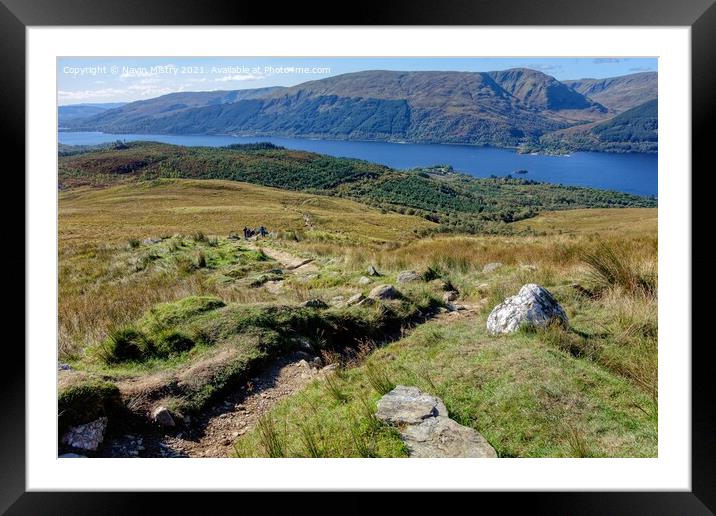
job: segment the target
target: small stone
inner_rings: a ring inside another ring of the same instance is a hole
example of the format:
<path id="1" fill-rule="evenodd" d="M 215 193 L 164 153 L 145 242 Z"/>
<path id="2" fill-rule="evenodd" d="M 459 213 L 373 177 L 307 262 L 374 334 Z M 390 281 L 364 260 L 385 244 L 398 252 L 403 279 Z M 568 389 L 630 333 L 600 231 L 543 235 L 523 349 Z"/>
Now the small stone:
<path id="1" fill-rule="evenodd" d="M 322 367 L 323 363 L 322 359 L 319 357 L 314 357 L 312 361 L 310 363 L 311 366 L 316 369 L 320 369 Z"/>
<path id="2" fill-rule="evenodd" d="M 379 285 L 372 289 L 367 297 L 374 299 L 396 299 L 399 295 L 398 291 L 391 285 L 387 285 Z"/>
<path id="3" fill-rule="evenodd" d="M 86 424 L 71 427 L 62 439 L 62 443 L 74 448 L 95 451 L 103 440 L 108 421 L 108 418 L 103 416 L 98 419 Z"/>
<path id="4" fill-rule="evenodd" d="M 58 362 L 58 371 L 68 371 L 73 369 L 69 364 Z"/>
<path id="5" fill-rule="evenodd" d="M 381 276 L 381 275 L 373 265 L 370 265 L 367 270 L 368 275 L 371 276 Z"/>
<path id="6" fill-rule="evenodd" d="M 305 359 L 301 359 L 301 360 L 297 362 L 297 367 L 304 368 L 306 369 L 309 368 L 309 364 L 308 363 Z"/>
<path id="7" fill-rule="evenodd" d="M 535 284 L 527 284 L 522 287 L 517 295 L 508 298 L 493 309 L 487 320 L 487 331 L 492 335 L 516 332 L 521 326 L 540 327 L 546 327 L 551 324 L 556 323 L 566 326 L 568 322 L 566 314 L 561 306 L 547 289 Z"/>
<path id="8" fill-rule="evenodd" d="M 362 293 L 357 293 L 349 298 L 346 302 L 346 306 L 351 306 L 359 303 L 363 300 L 365 299 L 365 298 Z"/>
<path id="9" fill-rule="evenodd" d="M 410 270 L 402 271 L 397 275 L 397 283 L 408 283 L 418 281 L 420 280 L 420 277 L 416 271 Z"/>
<path id="10" fill-rule="evenodd" d="M 142 241 L 143 244 L 147 245 L 151 245 L 156 244 L 161 242 L 161 239 L 151 238 L 147 238 Z"/>
<path id="11" fill-rule="evenodd" d="M 439 398 L 424 393 L 415 387 L 408 387 L 399 385 L 379 400 L 377 406 L 376 417 L 380 420 L 392 425 L 414 424 L 422 422 L 426 418 L 441 415 L 448 416 L 446 407 Z"/>
<path id="12" fill-rule="evenodd" d="M 159 406 L 152 411 L 151 417 L 153 421 L 163 427 L 175 427 L 175 422 L 170 411 L 164 406 Z"/>
<path id="13" fill-rule="evenodd" d="M 498 268 L 502 267 L 502 263 L 498 262 L 492 262 L 485 265 L 482 270 L 483 273 L 490 273 L 498 269 Z"/>
<path id="14" fill-rule="evenodd" d="M 448 291 L 443 294 L 443 301 L 446 303 L 451 302 L 457 299 L 458 297 L 458 292 L 453 290 L 454 291 Z"/>
<path id="15" fill-rule="evenodd" d="M 309 340 L 304 337 L 301 337 L 297 339 L 298 348 L 301 350 L 309 352 L 313 351 L 313 348 Z M 251 381 L 256 381 L 255 379 Z"/>
<path id="16" fill-rule="evenodd" d="M 364 286 L 369 284 L 371 283 L 371 279 L 366 276 L 362 276 L 357 280 L 358 285 Z"/>

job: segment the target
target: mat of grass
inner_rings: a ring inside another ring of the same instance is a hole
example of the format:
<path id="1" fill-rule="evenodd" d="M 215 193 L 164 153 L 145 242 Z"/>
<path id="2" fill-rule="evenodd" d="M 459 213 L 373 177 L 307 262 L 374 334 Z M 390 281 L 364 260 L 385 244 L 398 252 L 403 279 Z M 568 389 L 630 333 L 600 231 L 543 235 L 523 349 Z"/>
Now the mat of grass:
<path id="1" fill-rule="evenodd" d="M 496 449 L 500 457 L 654 457 L 657 453 L 657 417 L 655 400 L 632 382 L 587 359 L 575 357 L 545 341 L 539 333 L 492 338 L 485 334 L 484 318 L 449 323 L 429 322 L 415 330 L 410 336 L 375 352 L 364 365 L 344 371 L 329 381 L 317 380 L 302 392 L 281 402 L 266 416 L 272 420 L 272 436 L 255 428 L 236 442 L 237 456 L 271 456 L 270 441 L 279 441 L 283 456 L 366 457 L 404 457 L 406 452 L 396 432 L 378 423 L 373 416 L 376 402 L 388 387 L 395 384 L 414 385 L 443 399 L 452 418 L 481 432 Z"/>

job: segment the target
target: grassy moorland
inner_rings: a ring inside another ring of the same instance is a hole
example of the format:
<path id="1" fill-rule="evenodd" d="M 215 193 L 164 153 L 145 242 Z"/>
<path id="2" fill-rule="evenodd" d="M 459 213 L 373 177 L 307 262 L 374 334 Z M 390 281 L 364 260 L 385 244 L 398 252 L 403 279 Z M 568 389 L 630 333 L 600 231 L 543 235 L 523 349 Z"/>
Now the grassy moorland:
<path id="1" fill-rule="evenodd" d="M 61 160 L 59 207 L 59 358 L 74 368 L 60 375 L 60 428 L 109 413 L 112 428 L 131 416 L 141 419 L 159 402 L 178 416 L 195 415 L 275 359 L 305 344 L 339 368 L 330 375 L 319 377 L 276 404 L 234 444 L 240 456 L 401 456 L 406 453 L 396 433 L 372 418 L 377 398 L 397 383 L 415 385 L 444 399 L 452 418 L 481 432 L 502 456 L 656 456 L 657 444 L 657 237 L 655 208 L 584 209 L 548 212 L 506 225 L 502 234 L 440 233 L 436 223 L 417 211 L 401 213 L 351 199 L 226 180 L 166 178 L 103 171 L 104 159 L 92 164 L 92 153 L 81 153 L 87 178 Z M 484 326 L 491 307 L 532 281 L 550 289 L 569 315 L 569 328 L 489 337 Z M 349 307 L 342 301 L 384 283 L 396 285 L 401 294 L 398 300 Z M 468 311 L 441 313 L 443 291 L 454 288 L 460 292 L 459 302 L 472 308 Z M 264 223 L 272 232 L 269 238 L 248 242 L 231 234 Z M 421 281 L 398 285 L 396 275 L 407 268 L 420 272 Z M 312 260 L 308 266 L 293 270 L 286 260 Z M 371 264 L 383 274 L 378 278 L 362 278 Z M 483 273 L 485 263 L 501 262 L 502 267 Z M 304 306 L 303 302 L 316 299 L 326 303 Z"/>
<path id="2" fill-rule="evenodd" d="M 401 171 L 360 160 L 332 157 L 308 152 L 287 150 L 268 144 L 237 145 L 221 148 L 185 147 L 147 142 L 135 142 L 62 157 L 59 161 L 59 183 L 61 189 L 88 186 L 98 187 L 159 178 L 208 179 L 232 180 L 286 189 L 353 199 L 380 209 L 410 215 L 417 215 L 439 224 L 438 230 L 445 232 L 503 232 L 508 230 L 507 223 L 531 217 L 542 211 L 585 208 L 640 207 L 655 207 L 655 199 L 611 191 L 557 185 L 507 177 L 483 179 L 453 172 L 448 168 L 430 168 L 411 171 Z"/>

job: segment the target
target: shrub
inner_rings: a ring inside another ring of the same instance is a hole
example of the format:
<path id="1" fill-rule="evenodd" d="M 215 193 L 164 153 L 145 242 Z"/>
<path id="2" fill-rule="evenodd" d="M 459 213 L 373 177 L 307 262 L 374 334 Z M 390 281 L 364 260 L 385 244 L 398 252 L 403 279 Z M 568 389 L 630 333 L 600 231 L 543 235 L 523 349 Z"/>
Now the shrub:
<path id="1" fill-rule="evenodd" d="M 139 247 L 140 245 L 140 241 L 137 239 L 136 239 L 133 238 L 128 240 L 128 244 L 130 248 L 134 249 Z"/>
<path id="2" fill-rule="evenodd" d="M 348 401 L 348 397 L 340 386 L 337 379 L 334 375 L 328 375 L 325 379 L 325 383 L 327 392 L 334 400 L 340 403 L 344 403 Z"/>
<path id="3" fill-rule="evenodd" d="M 169 330 L 159 333 L 154 342 L 154 352 L 157 356 L 166 357 L 182 353 L 188 351 L 194 347 L 195 343 L 193 339 L 184 333 L 174 330 Z"/>
<path id="4" fill-rule="evenodd" d="M 266 454 L 272 458 L 284 457 L 285 455 L 283 440 L 276 429 L 273 420 L 270 416 L 264 415 L 259 418 L 257 424 L 257 428 L 260 442 Z"/>
<path id="5" fill-rule="evenodd" d="M 100 350 L 101 358 L 107 363 L 139 360 L 146 356 L 150 350 L 150 343 L 143 333 L 131 326 L 127 326 L 113 330 L 101 345 Z"/>
<path id="6" fill-rule="evenodd" d="M 371 386 L 380 394 L 384 395 L 391 391 L 395 388 L 395 384 L 389 377 L 384 368 L 369 361 L 366 365 L 365 371 L 366 377 Z"/>
<path id="7" fill-rule="evenodd" d="M 71 386 L 61 391 L 58 396 L 58 424 L 60 433 L 64 433 L 70 426 L 87 423 L 103 416 L 111 415 L 121 404 L 118 387 L 112 383 L 104 381 L 93 380 Z"/>
<path id="8" fill-rule="evenodd" d="M 202 250 L 197 251 L 196 260 L 196 267 L 200 269 L 202 268 L 206 268 L 207 266 L 206 256 Z"/>
<path id="9" fill-rule="evenodd" d="M 591 279 L 602 289 L 619 286 L 631 293 L 642 293 L 651 294 L 655 292 L 656 286 L 655 276 L 642 274 L 635 259 L 627 253 L 624 248 L 620 248 L 613 244 L 608 244 L 602 241 L 597 245 L 596 249 L 583 252 L 581 258 L 582 262 L 589 268 Z"/>

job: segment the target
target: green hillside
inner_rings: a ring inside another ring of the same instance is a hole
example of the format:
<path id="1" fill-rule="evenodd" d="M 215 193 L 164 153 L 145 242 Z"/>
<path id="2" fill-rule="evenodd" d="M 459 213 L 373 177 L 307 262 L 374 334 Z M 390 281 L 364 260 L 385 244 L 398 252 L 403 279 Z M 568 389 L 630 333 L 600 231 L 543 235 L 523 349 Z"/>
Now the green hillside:
<path id="1" fill-rule="evenodd" d="M 103 186 L 141 179 L 169 178 L 234 180 L 298 191 L 350 198 L 382 209 L 421 216 L 440 224 L 441 230 L 482 231 L 499 228 L 501 224 L 530 217 L 541 211 L 596 207 L 652 207 L 657 203 L 653 199 L 617 192 L 557 185 L 507 177 L 482 179 L 439 169 L 400 171 L 361 160 L 338 158 L 313 153 L 288 150 L 268 144 L 216 148 L 202 147 L 184 147 L 148 142 L 135 142 L 112 148 L 61 157 L 59 161 L 59 182 L 61 190 L 84 185 Z"/>

